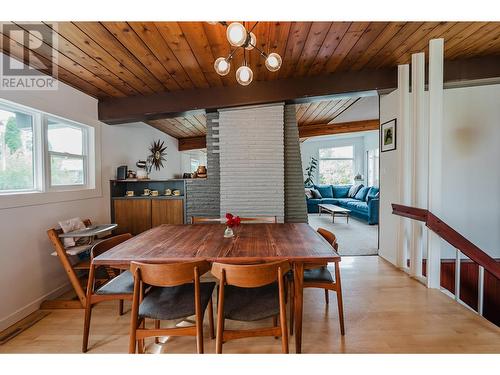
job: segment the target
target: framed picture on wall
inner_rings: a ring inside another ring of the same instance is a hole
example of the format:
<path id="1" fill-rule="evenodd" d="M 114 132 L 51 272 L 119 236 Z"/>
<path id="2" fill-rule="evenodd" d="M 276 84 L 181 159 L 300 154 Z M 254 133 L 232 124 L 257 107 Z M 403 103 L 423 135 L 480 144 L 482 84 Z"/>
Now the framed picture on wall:
<path id="1" fill-rule="evenodd" d="M 381 135 L 381 152 L 391 151 L 396 149 L 396 139 L 397 129 L 396 118 L 386 122 L 381 125 L 381 132 L 380 137 Z"/>

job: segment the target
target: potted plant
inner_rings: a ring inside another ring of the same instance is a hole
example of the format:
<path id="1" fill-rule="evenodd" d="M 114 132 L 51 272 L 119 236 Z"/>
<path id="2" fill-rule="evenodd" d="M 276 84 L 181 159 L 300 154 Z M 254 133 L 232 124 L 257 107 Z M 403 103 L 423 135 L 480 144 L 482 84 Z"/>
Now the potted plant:
<path id="1" fill-rule="evenodd" d="M 314 180 L 315 172 L 317 169 L 318 165 L 318 161 L 315 157 L 311 157 L 309 165 L 306 169 L 306 178 L 304 182 L 305 187 L 310 187 L 314 185 Z"/>

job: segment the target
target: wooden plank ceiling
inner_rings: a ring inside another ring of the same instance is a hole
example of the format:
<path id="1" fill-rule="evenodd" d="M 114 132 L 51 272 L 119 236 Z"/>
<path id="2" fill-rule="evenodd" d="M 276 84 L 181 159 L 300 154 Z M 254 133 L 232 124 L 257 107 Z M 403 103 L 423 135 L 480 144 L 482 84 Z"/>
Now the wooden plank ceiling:
<path id="1" fill-rule="evenodd" d="M 225 29 L 221 24 L 213 25 L 203 22 L 60 22 L 54 29 L 59 34 L 57 66 L 60 80 L 96 98 L 135 96 L 177 90 L 237 85 L 234 77 L 235 67 L 242 63 L 241 52 L 236 54 L 231 72 L 223 78 L 214 72 L 213 63 L 216 58 L 230 54 L 230 46 L 225 37 Z M 342 71 L 357 71 L 362 69 L 388 67 L 410 62 L 411 53 L 427 50 L 428 41 L 433 38 L 445 37 L 445 58 L 449 60 L 484 55 L 500 55 L 500 22 L 259 22 L 254 31 L 258 47 L 267 52 L 278 52 L 284 60 L 279 72 L 269 73 L 257 51 L 250 52 L 249 61 L 255 80 L 268 80 L 319 75 Z M 178 138 L 204 135 L 205 127 L 203 115 L 153 121 L 151 124 Z M 50 65 L 52 45 L 44 44 L 36 51 L 26 51 L 29 47 L 22 37 L 2 35 L 2 51 L 22 61 L 31 52 L 44 64 Z M 347 103 L 299 105 L 300 118 L 306 121 L 326 121 L 335 111 L 335 105 L 343 106 Z M 44 23 L 45 32 L 51 32 L 52 24 Z M 247 27 L 252 27 L 255 22 L 246 22 Z M 31 40 L 37 42 L 37 35 L 33 34 Z"/>
<path id="2" fill-rule="evenodd" d="M 335 119 L 350 108 L 354 103 L 364 99 L 357 97 L 333 100 L 329 100 L 300 104 L 296 105 L 297 120 L 299 127 L 306 127 L 310 125 L 317 125 L 322 124 L 326 125 L 334 123 Z M 177 138 L 198 137 L 206 134 L 206 118 L 203 113 L 198 115 L 189 115 L 182 117 L 173 118 L 148 121 L 148 124 L 164 132 Z"/>

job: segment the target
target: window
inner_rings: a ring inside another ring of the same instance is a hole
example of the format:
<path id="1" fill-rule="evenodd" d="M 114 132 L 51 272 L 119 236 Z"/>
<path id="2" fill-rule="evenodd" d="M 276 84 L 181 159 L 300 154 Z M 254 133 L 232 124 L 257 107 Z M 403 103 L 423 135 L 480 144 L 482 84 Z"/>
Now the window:
<path id="1" fill-rule="evenodd" d="M 368 186 L 379 186 L 379 148 L 367 151 L 367 166 Z"/>
<path id="2" fill-rule="evenodd" d="M 90 188 L 90 181 L 88 161 L 90 145 L 94 145 L 90 135 L 93 135 L 92 128 L 53 116 L 12 104 L 0 101 L 0 193 L 9 194 L 15 193 L 55 191 Z"/>
<path id="3" fill-rule="evenodd" d="M 4 192 L 23 191 L 31 191 L 36 189 L 34 154 L 35 156 L 34 143 L 33 115 L 19 111 L 11 107 L 0 105 L 0 191 Z"/>
<path id="4" fill-rule="evenodd" d="M 190 169 L 191 173 L 193 173 L 197 171 L 198 167 L 200 164 L 199 160 L 191 157 L 190 162 Z"/>
<path id="5" fill-rule="evenodd" d="M 48 117 L 46 131 L 48 158 L 48 165 L 49 186 L 53 187 L 83 185 L 86 184 L 87 167 L 86 156 L 86 128 L 66 121 Z"/>
<path id="6" fill-rule="evenodd" d="M 322 184 L 349 184 L 353 182 L 354 176 L 354 146 L 349 146 L 336 147 L 328 148 L 319 149 L 319 182 Z"/>

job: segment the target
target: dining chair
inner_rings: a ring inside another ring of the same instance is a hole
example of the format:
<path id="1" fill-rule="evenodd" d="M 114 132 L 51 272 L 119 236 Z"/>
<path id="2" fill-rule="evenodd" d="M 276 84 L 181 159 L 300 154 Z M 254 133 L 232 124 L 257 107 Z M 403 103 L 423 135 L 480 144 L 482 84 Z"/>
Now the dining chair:
<path id="1" fill-rule="evenodd" d="M 214 336 L 212 298 L 215 282 L 200 282 L 200 276 L 210 271 L 210 264 L 206 261 L 192 261 L 163 264 L 152 264 L 136 262 L 132 262 L 130 270 L 134 276 L 134 288 L 132 306 L 129 348 L 129 353 L 135 353 L 137 348 L 139 353 L 144 353 L 144 339 L 148 337 L 173 336 L 197 336 L 197 350 L 199 354 L 203 353 L 203 323 L 204 313 L 208 306 L 210 335 L 213 340 Z M 159 323 L 163 320 L 175 320 L 188 317 L 195 314 L 195 325 L 187 327 L 161 328 Z M 147 329 L 144 323 L 146 318 L 155 320 L 155 329 Z M 144 290 L 147 286 L 151 287 L 148 292 Z"/>
<path id="2" fill-rule="evenodd" d="M 253 224 L 272 223 L 277 223 L 277 216 L 258 216 L 256 217 L 241 217 L 240 220 L 241 223 Z M 191 224 L 216 223 L 225 223 L 226 219 L 224 218 L 217 218 L 197 217 L 191 216 Z"/>
<path id="3" fill-rule="evenodd" d="M 288 335 L 286 317 L 285 286 L 284 276 L 290 268 L 290 264 L 286 261 L 246 265 L 238 265 L 213 262 L 211 272 L 219 281 L 218 295 L 217 320 L 216 353 L 221 354 L 223 343 L 233 339 L 260 336 L 267 336 L 282 337 L 282 353 L 288 353 Z M 273 317 L 273 326 L 264 328 L 237 330 L 229 330 L 225 328 L 225 319 L 241 321 L 256 321 Z M 280 324 L 278 328 L 278 317 Z"/>
<path id="4" fill-rule="evenodd" d="M 339 262 L 334 262 L 335 272 L 335 280 L 327 267 L 327 263 L 316 263 L 310 264 L 306 263 L 304 266 L 304 277 L 303 288 L 320 288 L 325 290 L 325 303 L 329 305 L 329 290 L 336 291 L 339 316 L 339 320 L 341 335 L 345 335 L 343 308 Z M 336 240 L 336 236 L 331 232 L 323 228 L 318 228 L 317 231 L 333 248 L 336 252 L 338 249 L 338 244 Z M 293 333 L 294 315 L 292 307 L 290 315 L 290 331 L 292 335 Z M 290 286 L 291 306 L 293 306 L 294 300 L 294 288 Z"/>
<path id="5" fill-rule="evenodd" d="M 119 315 L 123 315 L 123 300 L 132 300 L 133 286 L 133 277 L 129 270 L 121 273 L 108 267 L 103 270 L 104 267 L 94 267 L 92 263 L 93 259 L 103 253 L 133 237 L 129 232 L 121 235 L 114 236 L 99 242 L 90 249 L 90 267 L 88 280 L 84 322 L 84 330 L 82 348 L 82 352 L 87 352 L 91 319 L 92 309 L 95 304 L 104 301 L 119 300 Z M 96 289 L 96 274 L 100 271 L 106 271 L 109 277 L 109 281 Z"/>

